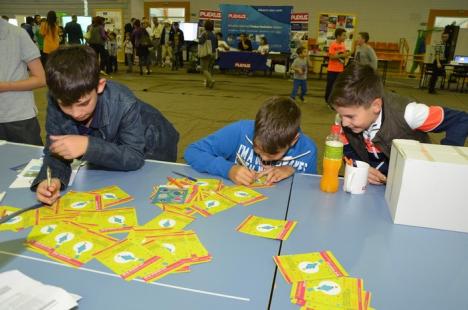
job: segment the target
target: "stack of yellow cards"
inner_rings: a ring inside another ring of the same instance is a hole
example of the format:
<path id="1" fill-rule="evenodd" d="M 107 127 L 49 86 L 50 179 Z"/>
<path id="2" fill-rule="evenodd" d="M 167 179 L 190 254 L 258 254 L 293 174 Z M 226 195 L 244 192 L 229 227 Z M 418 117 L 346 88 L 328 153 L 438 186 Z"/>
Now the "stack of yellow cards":
<path id="1" fill-rule="evenodd" d="M 6 222 L 0 225 L 0 231 L 19 231 L 23 229 L 27 228 L 35 224 L 35 216 L 30 212 L 26 212 L 14 217 Z M 0 206 L 0 218 L 11 214 L 22 209 L 17 208 L 10 206 Z"/>
<path id="2" fill-rule="evenodd" d="M 252 235 L 268 238 L 282 240 L 286 240 L 289 236 L 297 223 L 296 221 L 282 220 L 272 219 L 250 215 L 236 228 L 237 231 Z"/>
<path id="3" fill-rule="evenodd" d="M 371 293 L 364 290 L 363 279 L 349 277 L 347 272 L 330 251 L 322 251 L 302 254 L 277 256 L 273 258 L 279 270 L 287 282 L 292 285 L 290 297 L 292 303 L 302 306 L 301 309 L 328 310 L 348 309 L 351 310 L 364 310 L 369 309 Z"/>

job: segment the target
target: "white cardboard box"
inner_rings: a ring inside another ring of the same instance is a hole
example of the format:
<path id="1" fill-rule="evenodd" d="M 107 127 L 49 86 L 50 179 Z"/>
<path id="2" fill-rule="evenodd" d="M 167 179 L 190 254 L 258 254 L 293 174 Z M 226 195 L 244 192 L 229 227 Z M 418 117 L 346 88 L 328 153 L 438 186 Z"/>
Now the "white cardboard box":
<path id="1" fill-rule="evenodd" d="M 394 223 L 408 225 L 435 228 L 463 232 L 468 232 L 468 148 L 430 144 L 425 144 L 412 140 L 397 140 L 393 140 L 385 197 Z"/>

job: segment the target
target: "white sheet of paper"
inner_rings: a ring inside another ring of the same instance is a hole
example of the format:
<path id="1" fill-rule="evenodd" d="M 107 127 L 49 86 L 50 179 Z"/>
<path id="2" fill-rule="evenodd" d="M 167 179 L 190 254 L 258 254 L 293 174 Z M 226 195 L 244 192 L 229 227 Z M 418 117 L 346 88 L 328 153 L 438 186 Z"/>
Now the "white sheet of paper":
<path id="1" fill-rule="evenodd" d="M 9 187 L 10 188 L 29 188 L 37 175 L 38 174 L 43 163 L 43 159 L 42 158 L 38 159 L 32 159 L 23 170 L 19 173 L 17 177 Z M 77 174 L 81 166 L 82 166 L 87 162 L 82 162 L 78 160 L 74 160 L 71 166 L 72 170 L 68 186 L 72 185 Z"/>
<path id="2" fill-rule="evenodd" d="M 29 277 L 17 270 L 5 271 L 7 272 L 0 273 L 0 304 L 2 308 L 14 310 L 17 309 L 28 309 L 33 310 L 37 309 L 50 310 L 67 310 L 77 306 L 77 297 L 82 298 L 79 296 L 70 294 L 61 288 L 44 284 Z"/>

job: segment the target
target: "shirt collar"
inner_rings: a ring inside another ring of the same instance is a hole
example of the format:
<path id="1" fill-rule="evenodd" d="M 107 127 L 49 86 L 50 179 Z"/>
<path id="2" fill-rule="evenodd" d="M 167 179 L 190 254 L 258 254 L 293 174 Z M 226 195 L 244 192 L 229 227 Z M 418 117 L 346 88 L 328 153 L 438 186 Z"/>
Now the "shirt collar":
<path id="1" fill-rule="evenodd" d="M 364 138 L 367 138 L 371 140 L 375 137 L 376 133 L 380 130 L 382 122 L 382 118 L 383 110 L 382 108 L 377 119 L 370 125 L 368 129 L 366 129 L 363 133 Z"/>

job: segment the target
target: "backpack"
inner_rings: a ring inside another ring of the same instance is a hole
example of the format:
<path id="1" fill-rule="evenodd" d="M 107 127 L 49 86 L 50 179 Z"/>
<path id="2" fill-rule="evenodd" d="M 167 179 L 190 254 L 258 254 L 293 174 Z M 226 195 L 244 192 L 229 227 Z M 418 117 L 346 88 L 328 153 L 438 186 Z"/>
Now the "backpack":
<path id="1" fill-rule="evenodd" d="M 206 37 L 206 41 L 202 44 L 198 44 L 198 57 L 200 58 L 204 58 L 213 55 L 213 53 L 211 39 L 207 38 Z"/>
<path id="2" fill-rule="evenodd" d="M 144 47 L 151 47 L 152 45 L 151 39 L 146 31 L 147 30 L 143 30 L 142 36 L 140 38 L 139 42 L 139 46 Z"/>

